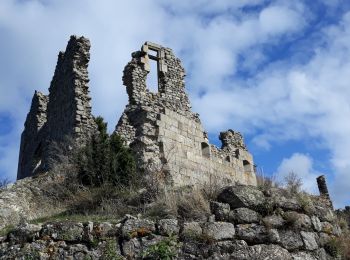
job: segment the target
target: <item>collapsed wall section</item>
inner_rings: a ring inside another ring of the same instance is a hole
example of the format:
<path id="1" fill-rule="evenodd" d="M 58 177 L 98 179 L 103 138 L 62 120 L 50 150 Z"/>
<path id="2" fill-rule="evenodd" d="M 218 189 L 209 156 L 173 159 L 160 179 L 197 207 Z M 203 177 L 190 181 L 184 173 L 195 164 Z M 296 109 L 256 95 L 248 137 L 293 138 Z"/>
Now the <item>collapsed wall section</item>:
<path id="1" fill-rule="evenodd" d="M 34 175 L 38 171 L 50 170 L 50 162 L 55 156 L 53 149 L 54 144 L 64 143 L 68 145 L 68 140 L 76 144 L 83 144 L 85 139 L 89 136 L 96 130 L 96 126 L 91 111 L 88 83 L 89 82 L 87 69 L 90 58 L 90 44 L 89 40 L 83 37 L 71 36 L 65 51 L 59 53 L 55 72 L 49 90 L 49 97 L 36 93 L 32 102 L 32 108 L 27 118 L 24 131 L 22 135 L 18 171 L 18 179 Z M 39 125 L 36 118 L 42 118 Z M 38 101 L 41 109 L 36 109 Z M 37 154 L 37 148 L 40 143 L 39 151 Z M 44 130 L 38 131 L 39 126 Z"/>
<path id="2" fill-rule="evenodd" d="M 185 90 L 185 71 L 179 59 L 175 57 L 171 49 L 147 41 L 140 50 L 132 54 L 132 59 L 126 66 L 124 70 L 123 82 L 126 87 L 129 98 L 129 102 L 115 129 L 126 141 L 135 152 L 140 170 L 152 173 L 162 173 L 167 182 L 176 186 L 191 185 L 208 182 L 219 181 L 226 183 L 237 182 L 247 184 L 256 185 L 256 178 L 254 170 L 253 158 L 246 148 L 241 135 L 231 130 L 221 133 L 220 138 L 223 144 L 221 149 L 209 144 L 208 139 L 200 121 L 199 116 L 191 111 L 191 106 Z M 156 61 L 158 70 L 158 93 L 153 93 L 147 88 L 146 80 L 149 73 L 151 60 Z"/>

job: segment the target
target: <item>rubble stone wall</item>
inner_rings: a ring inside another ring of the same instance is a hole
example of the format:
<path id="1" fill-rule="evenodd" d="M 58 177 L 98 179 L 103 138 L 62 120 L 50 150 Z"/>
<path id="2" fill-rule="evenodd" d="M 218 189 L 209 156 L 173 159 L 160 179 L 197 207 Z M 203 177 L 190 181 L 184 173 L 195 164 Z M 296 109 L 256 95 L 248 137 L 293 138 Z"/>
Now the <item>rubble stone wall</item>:
<path id="1" fill-rule="evenodd" d="M 126 66 L 124 70 L 123 82 L 129 96 L 129 102 L 115 129 L 126 141 L 135 152 L 140 169 L 152 172 L 159 169 L 166 174 L 166 180 L 175 186 L 190 185 L 214 181 L 219 181 L 227 184 L 236 182 L 245 184 L 256 185 L 256 179 L 252 155 L 247 151 L 241 134 L 232 130 L 225 131 L 220 134 L 222 145 L 221 149 L 209 144 L 207 135 L 202 126 L 198 114 L 192 113 L 190 103 L 185 90 L 185 71 L 179 59 L 175 57 L 172 50 L 147 41 L 140 50 L 132 54 L 132 59 Z M 156 60 L 158 64 L 158 93 L 151 92 L 147 87 L 146 82 L 147 76 L 150 71 L 150 59 Z M 157 54 L 152 56 L 150 50 Z"/>

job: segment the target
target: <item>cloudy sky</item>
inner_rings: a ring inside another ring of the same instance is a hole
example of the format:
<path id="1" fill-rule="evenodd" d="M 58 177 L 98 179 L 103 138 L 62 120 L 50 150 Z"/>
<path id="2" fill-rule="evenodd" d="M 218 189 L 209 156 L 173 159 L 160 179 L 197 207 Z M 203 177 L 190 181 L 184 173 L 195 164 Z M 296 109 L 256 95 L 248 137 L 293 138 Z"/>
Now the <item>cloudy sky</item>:
<path id="1" fill-rule="evenodd" d="M 58 52 L 65 49 L 69 36 L 73 34 L 86 36 L 91 40 L 90 85 L 94 115 L 103 115 L 109 124 L 109 130 L 113 129 L 128 100 L 121 79 L 123 67 L 130 59 L 130 53 L 138 49 L 147 40 L 171 47 L 182 60 L 187 72 L 186 84 L 194 110 L 199 113 L 212 142 L 218 144 L 218 132 L 231 128 L 242 132 L 259 168 L 267 175 L 273 175 L 279 179 L 292 170 L 304 179 L 304 189 L 317 193 L 315 177 L 326 173 L 332 197 L 337 207 L 350 204 L 350 2 L 346 0 L 268 0 L 198 0 L 194 1 L 180 0 L 167 1 L 157 0 L 122 1 L 106 0 L 0 0 L 0 177 L 14 180 L 16 175 L 20 135 L 23 130 L 23 125 L 35 89 L 46 93 L 53 75 Z"/>

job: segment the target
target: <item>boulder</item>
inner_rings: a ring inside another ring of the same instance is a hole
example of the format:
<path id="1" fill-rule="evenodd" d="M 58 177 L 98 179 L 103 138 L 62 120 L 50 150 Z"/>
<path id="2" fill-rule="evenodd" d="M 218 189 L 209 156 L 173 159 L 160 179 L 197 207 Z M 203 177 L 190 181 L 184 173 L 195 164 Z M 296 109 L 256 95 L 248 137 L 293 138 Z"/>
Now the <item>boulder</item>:
<path id="1" fill-rule="evenodd" d="M 267 245 L 261 244 L 263 245 L 255 245 L 250 247 L 249 250 L 249 254 L 250 258 L 247 259 L 261 259 L 282 260 L 288 260 L 292 259 L 290 253 L 285 249 L 278 245 L 270 244 L 271 245 Z"/>
<path id="2" fill-rule="evenodd" d="M 159 220 L 157 224 L 159 234 L 161 235 L 168 236 L 173 234 L 174 235 L 178 235 L 179 231 L 178 220 L 176 219 L 161 219 L 163 220 Z"/>
<path id="3" fill-rule="evenodd" d="M 121 228 L 121 233 L 124 238 L 128 239 L 136 237 L 142 237 L 147 236 L 154 232 L 155 232 L 155 224 L 153 221 L 146 219 L 140 219 L 128 218 L 124 223 Z"/>
<path id="4" fill-rule="evenodd" d="M 47 236 L 54 240 L 63 240 L 68 242 L 72 242 L 83 241 L 84 235 L 84 227 L 82 223 L 66 222 L 59 222 L 57 223 L 50 223 L 43 225 L 43 226 L 40 233 L 41 237 L 43 237 Z"/>
<path id="5" fill-rule="evenodd" d="M 241 239 L 247 241 L 248 243 L 257 244 L 268 242 L 269 238 L 269 236 L 267 230 L 263 225 L 255 224 L 240 224 L 236 226 L 236 235 L 238 239 Z"/>
<path id="6" fill-rule="evenodd" d="M 315 257 L 312 253 L 308 252 L 299 251 L 299 252 L 292 253 L 292 259 L 295 260 L 317 260 L 319 259 Z"/>
<path id="7" fill-rule="evenodd" d="M 230 211 L 230 205 L 226 203 L 222 203 L 214 201 L 211 201 L 210 204 L 210 208 L 212 213 L 214 214 L 217 221 L 226 221 L 228 218 Z"/>
<path id="8" fill-rule="evenodd" d="M 21 244 L 34 241 L 34 239 L 39 237 L 39 231 L 41 230 L 41 226 L 32 224 L 25 223 L 25 224 L 19 226 L 13 230 L 8 234 L 8 239 L 11 244 Z M 1 239 L 0 242 L 1 244 Z"/>
<path id="9" fill-rule="evenodd" d="M 195 239 L 202 235 L 202 228 L 200 224 L 201 223 L 195 222 L 185 222 L 183 225 L 182 236 L 185 238 Z"/>
<path id="10" fill-rule="evenodd" d="M 315 231 L 320 232 L 322 229 L 322 227 L 320 219 L 316 216 L 311 216 L 311 220 L 312 226 Z"/>
<path id="11" fill-rule="evenodd" d="M 272 216 L 267 216 L 262 219 L 263 224 L 264 222 L 265 227 L 269 229 L 270 228 L 280 228 L 284 226 L 285 224 L 285 220 L 279 215 L 270 215 Z"/>
<path id="12" fill-rule="evenodd" d="M 317 235 L 313 232 L 309 232 L 301 231 L 300 233 L 303 241 L 304 243 L 304 247 L 306 250 L 310 250 L 310 251 L 314 250 L 318 248 L 317 239 Z"/>
<path id="13" fill-rule="evenodd" d="M 232 210 L 233 209 L 239 208 L 243 207 L 253 209 L 258 209 L 262 207 L 265 202 L 265 198 L 262 192 L 257 188 L 252 186 L 244 185 L 236 185 L 227 187 L 220 193 L 218 197 L 218 201 L 229 204 Z"/>
<path id="14" fill-rule="evenodd" d="M 220 240 L 229 240 L 234 239 L 235 233 L 235 229 L 233 224 L 232 223 L 222 222 L 215 222 L 211 223 L 205 223 L 202 228 L 203 232 L 203 236 L 204 235 L 213 239 L 217 241 Z"/>
<path id="15" fill-rule="evenodd" d="M 301 237 L 300 233 L 297 232 L 292 230 L 280 230 L 279 232 L 280 240 L 280 244 L 285 248 L 288 250 L 294 250 L 302 248 L 304 244 Z"/>
<path id="16" fill-rule="evenodd" d="M 256 212 L 250 209 L 246 208 L 238 208 L 229 212 L 229 221 L 236 224 L 255 223 L 259 222 L 260 218 L 260 215 Z"/>

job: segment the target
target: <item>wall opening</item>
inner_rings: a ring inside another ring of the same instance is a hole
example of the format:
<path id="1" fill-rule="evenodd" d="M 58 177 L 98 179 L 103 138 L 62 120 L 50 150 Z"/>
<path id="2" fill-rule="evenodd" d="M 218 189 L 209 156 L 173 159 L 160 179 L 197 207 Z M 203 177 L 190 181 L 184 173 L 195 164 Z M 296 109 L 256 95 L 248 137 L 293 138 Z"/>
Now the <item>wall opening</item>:
<path id="1" fill-rule="evenodd" d="M 231 160 L 230 156 L 226 156 L 225 161 L 227 162 L 231 162 Z"/>
<path id="2" fill-rule="evenodd" d="M 251 173 L 252 171 L 252 167 L 250 163 L 248 162 L 250 161 L 244 160 L 243 161 L 243 165 L 245 174 L 246 173 Z"/>
<path id="3" fill-rule="evenodd" d="M 210 148 L 208 144 L 204 142 L 201 143 L 202 156 L 206 158 L 210 158 Z"/>
<path id="4" fill-rule="evenodd" d="M 150 69 L 149 73 L 147 74 L 146 83 L 148 90 L 154 93 L 158 93 L 159 89 L 158 87 L 159 83 L 159 75 L 158 70 L 159 72 L 158 59 L 158 52 L 153 50 L 149 50 L 148 53 L 149 57 L 149 61 Z"/>

